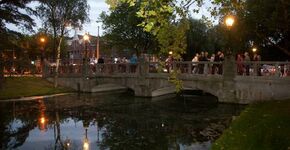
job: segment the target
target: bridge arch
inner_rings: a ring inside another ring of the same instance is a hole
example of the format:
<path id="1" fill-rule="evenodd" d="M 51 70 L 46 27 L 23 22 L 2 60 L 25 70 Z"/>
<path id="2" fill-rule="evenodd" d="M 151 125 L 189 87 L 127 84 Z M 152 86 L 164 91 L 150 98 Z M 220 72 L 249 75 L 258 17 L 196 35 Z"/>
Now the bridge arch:
<path id="1" fill-rule="evenodd" d="M 173 94 L 176 93 L 176 87 L 174 86 L 167 86 L 169 87 L 164 87 L 157 89 L 153 90 L 152 93 L 152 97 L 161 96 L 169 94 Z M 220 96 L 216 89 L 202 88 L 200 88 L 196 86 L 183 86 L 182 90 L 199 91 L 204 91 L 202 92 L 207 93 L 213 96 L 214 96 L 219 99 L 220 97 Z"/>
<path id="2" fill-rule="evenodd" d="M 210 94 L 218 98 L 219 100 L 220 96 L 219 93 L 217 89 L 211 89 L 208 87 L 204 87 L 190 86 L 186 86 L 182 88 L 185 90 L 193 90 L 204 91 L 202 92 Z"/>

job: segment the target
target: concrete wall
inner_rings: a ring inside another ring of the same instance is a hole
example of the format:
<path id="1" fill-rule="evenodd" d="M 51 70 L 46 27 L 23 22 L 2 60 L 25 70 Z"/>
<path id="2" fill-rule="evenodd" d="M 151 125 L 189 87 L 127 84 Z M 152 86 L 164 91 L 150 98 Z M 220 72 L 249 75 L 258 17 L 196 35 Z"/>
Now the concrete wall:
<path id="1" fill-rule="evenodd" d="M 70 78 L 68 77 L 64 77 L 66 78 L 58 78 L 58 84 L 65 87 L 71 88 L 75 90 L 80 90 L 82 92 L 91 92 L 91 87 L 92 89 L 95 85 L 95 79 L 83 78 L 74 77 Z M 53 82 L 54 82 L 54 78 L 47 78 L 48 81 Z"/>
<path id="2" fill-rule="evenodd" d="M 184 89 L 197 90 L 201 90 L 205 92 L 209 93 L 215 96 L 219 99 L 219 102 L 230 103 L 234 103 L 247 104 L 259 101 L 273 100 L 290 99 L 290 78 L 270 77 L 262 77 L 238 76 L 233 79 L 235 80 L 226 80 L 221 76 L 196 76 L 181 75 L 179 78 L 182 80 Z M 174 85 L 168 81 L 168 75 L 161 74 L 157 75 L 150 74 L 145 77 L 141 77 L 136 75 L 126 76 L 99 76 L 92 78 L 59 78 L 58 83 L 63 86 L 68 87 L 85 92 L 98 92 L 114 90 L 124 90 L 128 88 L 133 90 L 135 92 L 135 96 L 148 97 L 155 97 L 173 93 L 175 93 L 175 85 Z M 53 78 L 48 78 L 49 81 L 53 81 Z"/>
<path id="3" fill-rule="evenodd" d="M 236 89 L 236 97 L 239 101 L 239 103 L 243 103 L 246 104 L 259 101 L 273 100 L 277 100 L 290 99 L 290 78 L 270 77 L 272 78 L 266 77 L 247 77 L 241 76 L 235 78 L 236 84 L 235 83 Z"/>

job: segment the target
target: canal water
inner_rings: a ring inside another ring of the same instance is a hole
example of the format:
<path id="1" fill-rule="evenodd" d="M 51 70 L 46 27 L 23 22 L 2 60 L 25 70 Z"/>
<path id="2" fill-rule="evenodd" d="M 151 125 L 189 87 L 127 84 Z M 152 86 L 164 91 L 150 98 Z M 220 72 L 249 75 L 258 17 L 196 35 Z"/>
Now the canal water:
<path id="1" fill-rule="evenodd" d="M 244 106 L 237 105 L 218 104 L 215 98 L 210 96 L 188 96 L 176 98 L 177 97 L 162 97 L 155 99 L 141 98 L 137 98 L 127 93 L 120 93 L 108 94 L 97 94 L 69 95 L 51 98 L 26 101 L 0 102 L 0 127 L 1 149 L 38 150 L 62 149 L 79 150 L 79 149 L 108 150 L 206 150 L 210 149 L 211 143 L 218 138 L 221 134 L 229 125 L 233 116 L 239 115 Z"/>

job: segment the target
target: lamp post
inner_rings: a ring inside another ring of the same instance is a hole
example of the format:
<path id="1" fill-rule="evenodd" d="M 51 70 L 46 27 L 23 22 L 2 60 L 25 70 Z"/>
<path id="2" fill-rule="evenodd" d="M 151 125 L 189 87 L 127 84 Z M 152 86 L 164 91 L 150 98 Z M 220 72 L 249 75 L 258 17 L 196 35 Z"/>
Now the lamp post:
<path id="1" fill-rule="evenodd" d="M 83 75 L 87 75 L 88 67 L 88 49 L 87 45 L 89 40 L 89 36 L 88 33 L 85 33 L 83 37 L 84 43 L 85 44 L 85 48 L 83 60 Z"/>
<path id="2" fill-rule="evenodd" d="M 83 122 L 83 126 L 85 130 L 85 137 L 83 141 L 83 150 L 89 150 L 89 147 L 90 143 L 87 135 L 89 123 L 88 121 L 84 120 Z"/>
<path id="3" fill-rule="evenodd" d="M 231 48 L 231 30 L 235 22 L 235 20 L 233 16 L 227 16 L 225 19 L 225 24 L 228 29 L 228 47 L 226 55 L 225 55 L 226 57 L 222 65 L 223 71 L 223 83 L 224 85 L 222 95 L 223 93 L 223 100 L 220 100 L 224 102 L 234 103 L 236 100 L 236 91 L 232 89 L 235 89 L 235 78 L 237 71 L 236 67 L 237 67 L 234 56 L 233 56 Z"/>
<path id="4" fill-rule="evenodd" d="M 85 130 L 85 137 L 83 143 L 83 149 L 85 150 L 89 150 L 89 141 L 87 135 L 87 129 L 88 131 L 87 127 Z"/>
<path id="5" fill-rule="evenodd" d="M 46 38 L 45 37 L 41 37 L 39 41 L 40 41 L 41 45 L 41 49 L 42 47 L 41 52 L 41 70 L 43 74 L 44 69 L 45 65 L 44 67 L 45 52 L 45 48 Z"/>
<path id="6" fill-rule="evenodd" d="M 42 43 L 42 47 L 41 51 L 42 53 L 41 52 L 42 56 L 41 59 L 43 62 L 44 56 L 44 48 L 46 40 L 44 37 L 41 37 L 40 40 L 41 45 Z"/>
<path id="7" fill-rule="evenodd" d="M 228 27 L 228 48 L 227 55 L 231 55 L 231 53 L 232 53 L 230 48 L 232 47 L 230 45 L 231 41 L 230 43 L 231 38 L 231 34 L 230 31 L 235 22 L 235 20 L 233 16 L 228 16 L 225 18 L 225 22 L 227 29 Z"/>

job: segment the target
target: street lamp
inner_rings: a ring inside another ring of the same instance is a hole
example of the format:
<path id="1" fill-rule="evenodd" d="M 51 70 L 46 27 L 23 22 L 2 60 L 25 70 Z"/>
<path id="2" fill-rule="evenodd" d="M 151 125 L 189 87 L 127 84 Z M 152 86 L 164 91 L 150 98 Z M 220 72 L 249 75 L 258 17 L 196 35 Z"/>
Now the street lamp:
<path id="1" fill-rule="evenodd" d="M 231 47 L 230 49 L 231 46 L 230 45 L 231 41 L 230 43 L 231 38 L 231 34 L 230 31 L 235 22 L 235 20 L 233 16 L 230 15 L 226 17 L 225 20 L 225 24 L 229 31 L 228 32 L 228 49 L 227 54 L 228 56 L 231 55 L 232 51 L 231 53 Z"/>
<path id="2" fill-rule="evenodd" d="M 230 16 L 227 16 L 225 20 L 226 25 L 229 29 L 233 26 L 234 22 L 235 22 L 234 17 Z"/>
<path id="3" fill-rule="evenodd" d="M 88 33 L 84 33 L 86 34 L 83 36 L 84 41 L 88 41 L 89 40 L 89 36 Z"/>
<path id="4" fill-rule="evenodd" d="M 41 37 L 40 40 L 40 42 L 42 46 L 42 60 L 44 57 L 44 48 L 46 41 L 47 40 L 43 37 Z"/>
<path id="5" fill-rule="evenodd" d="M 39 41 L 40 41 L 41 45 L 41 69 L 42 73 L 44 70 L 44 66 L 45 52 L 45 48 L 46 38 L 45 37 L 41 37 Z"/>
<path id="6" fill-rule="evenodd" d="M 252 50 L 254 54 L 257 50 L 258 49 L 254 47 Z"/>
<path id="7" fill-rule="evenodd" d="M 41 43 L 45 43 L 45 41 L 46 41 L 44 37 L 41 37 L 40 40 Z"/>
<path id="8" fill-rule="evenodd" d="M 87 44 L 89 40 L 89 36 L 88 33 L 85 33 L 83 37 L 84 43 L 85 45 L 85 49 L 83 61 L 84 70 L 83 71 L 84 75 L 86 75 L 88 70 L 88 51 Z"/>
<path id="9" fill-rule="evenodd" d="M 89 122 L 85 121 L 83 121 L 83 126 L 85 129 L 85 137 L 83 141 L 83 150 L 89 150 L 89 144 L 90 144 L 87 134 L 88 130 Z"/>

